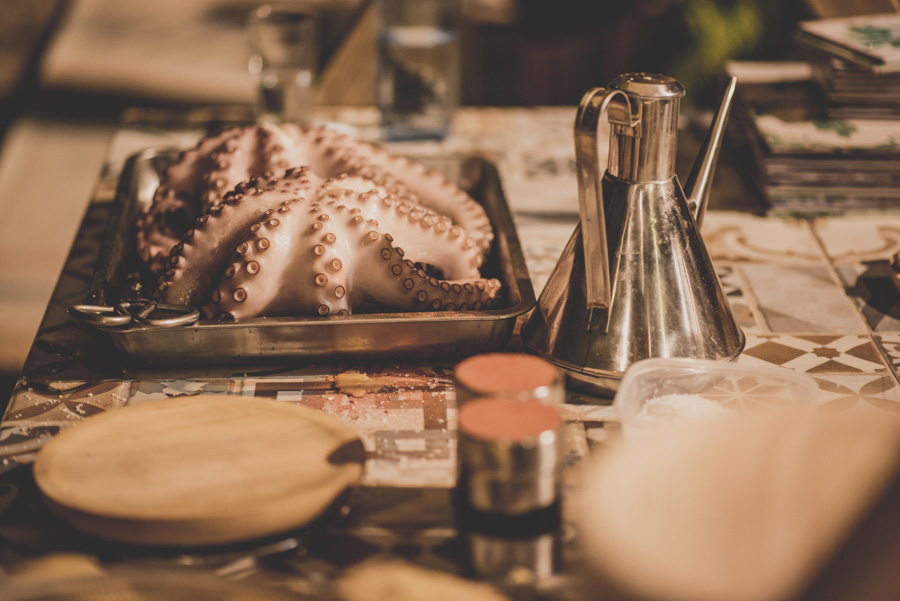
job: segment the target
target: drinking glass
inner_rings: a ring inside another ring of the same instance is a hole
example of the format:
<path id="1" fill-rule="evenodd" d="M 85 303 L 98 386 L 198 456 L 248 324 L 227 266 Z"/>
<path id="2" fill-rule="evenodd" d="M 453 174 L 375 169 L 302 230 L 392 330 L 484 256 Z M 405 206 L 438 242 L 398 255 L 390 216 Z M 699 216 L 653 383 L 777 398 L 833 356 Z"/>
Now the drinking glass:
<path id="1" fill-rule="evenodd" d="M 381 124 L 385 138 L 389 140 L 418 139 L 443 139 L 446 135 L 459 100 L 460 80 L 460 46 L 459 42 L 461 15 L 460 0 L 379 0 L 378 67 L 375 96 L 376 104 L 381 112 Z"/>
<path id="2" fill-rule="evenodd" d="M 265 120 L 300 122 L 308 120 L 312 104 L 312 97 L 317 68 L 318 52 L 318 25 L 316 15 L 307 9 L 285 5 L 262 5 L 252 13 L 249 22 L 249 30 L 251 53 L 249 68 L 256 81 L 258 91 L 257 104 L 258 118 Z"/>

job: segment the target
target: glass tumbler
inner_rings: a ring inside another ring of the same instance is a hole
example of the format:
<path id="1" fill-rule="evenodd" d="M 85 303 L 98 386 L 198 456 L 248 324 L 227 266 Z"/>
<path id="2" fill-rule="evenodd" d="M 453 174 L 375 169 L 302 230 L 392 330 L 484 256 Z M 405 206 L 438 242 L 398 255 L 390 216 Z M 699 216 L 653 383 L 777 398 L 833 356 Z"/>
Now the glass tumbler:
<path id="1" fill-rule="evenodd" d="M 251 53 L 249 69 L 257 84 L 257 116 L 262 120 L 289 122 L 303 122 L 308 120 L 312 106 L 318 58 L 318 20 L 316 15 L 303 7 L 273 5 L 261 5 L 251 14 L 249 22 L 249 37 Z"/>
<path id="2" fill-rule="evenodd" d="M 381 124 L 384 137 L 389 140 L 443 139 L 448 132 L 454 111 L 459 101 L 460 85 L 460 34 L 461 12 L 460 0 L 379 0 L 378 64 L 376 81 L 375 102 L 381 113 Z"/>

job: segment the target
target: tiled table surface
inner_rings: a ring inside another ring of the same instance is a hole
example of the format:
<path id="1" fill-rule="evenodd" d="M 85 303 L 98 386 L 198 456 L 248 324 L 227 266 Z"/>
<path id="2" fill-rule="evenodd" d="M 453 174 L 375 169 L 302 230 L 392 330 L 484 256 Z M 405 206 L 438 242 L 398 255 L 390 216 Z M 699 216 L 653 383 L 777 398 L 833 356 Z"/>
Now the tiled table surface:
<path id="1" fill-rule="evenodd" d="M 453 363 L 252 367 L 245 369 L 211 369 L 179 373 L 137 369 L 108 354 L 101 341 L 92 340 L 64 314 L 69 305 L 82 302 L 122 157 L 136 147 L 189 140 L 195 133 L 126 129 L 115 139 L 107 165 L 20 381 L 0 428 L 0 458 L 6 469 L 30 462 L 41 443 L 55 433 L 95 413 L 168 396 L 203 392 L 271 398 L 320 408 L 356 428 L 368 452 L 364 483 L 372 491 L 415 491 L 415 495 L 444 494 L 455 482 L 455 404 L 451 376 Z M 745 212 L 711 210 L 702 227 L 704 238 L 735 314 L 748 339 L 740 364 L 778 366 L 811 375 L 820 386 L 822 411 L 900 411 L 900 295 L 891 282 L 888 260 L 900 247 L 900 214 L 802 219 L 769 218 Z M 479 152 L 498 164 L 535 288 L 539 292 L 576 223 L 577 200 L 571 144 L 572 111 L 567 109 L 464 110 L 457 118 L 453 136 L 442 144 L 398 145 L 395 149 L 412 153 Z M 572 394 L 562 409 L 567 420 L 566 443 L 573 466 L 616 434 L 608 402 Z M 732 165 L 723 164 L 716 183 L 723 196 L 746 198 Z M 335 375 L 358 370 L 371 378 L 367 391 L 342 389 Z"/>

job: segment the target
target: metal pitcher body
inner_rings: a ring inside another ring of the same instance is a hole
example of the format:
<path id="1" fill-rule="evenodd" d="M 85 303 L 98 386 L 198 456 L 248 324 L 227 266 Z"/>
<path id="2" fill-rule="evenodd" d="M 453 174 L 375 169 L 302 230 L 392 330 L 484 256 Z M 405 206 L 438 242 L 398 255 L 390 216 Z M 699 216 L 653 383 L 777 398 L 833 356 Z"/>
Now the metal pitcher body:
<path id="1" fill-rule="evenodd" d="M 582 218 L 549 278 L 537 306 L 521 333 L 526 346 L 566 370 L 570 381 L 605 397 L 613 393 L 630 364 L 649 357 L 685 357 L 729 361 L 741 353 L 745 338 L 734 319 L 699 231 L 698 217 L 702 214 L 721 135 L 717 131 L 689 179 L 704 183 L 690 199 L 674 174 L 676 124 L 680 84 L 664 76 L 633 74 L 620 86 L 596 90 L 586 96 L 576 122 L 576 155 L 578 160 Z M 608 109 L 612 132 L 608 170 L 593 161 L 590 133 L 603 109 Z"/>

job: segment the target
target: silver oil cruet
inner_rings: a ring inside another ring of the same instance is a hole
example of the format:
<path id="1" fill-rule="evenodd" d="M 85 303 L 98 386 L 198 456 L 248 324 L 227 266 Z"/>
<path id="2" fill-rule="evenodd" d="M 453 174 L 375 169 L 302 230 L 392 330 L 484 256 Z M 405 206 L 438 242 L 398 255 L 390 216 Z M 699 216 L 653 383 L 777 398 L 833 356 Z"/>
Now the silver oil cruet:
<path id="1" fill-rule="evenodd" d="M 685 88 L 670 76 L 645 73 L 619 75 L 605 88 L 591 89 L 581 100 L 575 123 L 575 148 L 581 219 L 550 276 L 533 313 L 521 331 L 525 346 L 564 369 L 572 386 L 603 396 L 612 396 L 627 368 L 638 360 L 653 357 L 677 357 L 730 361 L 742 352 L 745 339 L 732 314 L 699 231 L 736 84 L 732 78 L 683 189 L 675 173 L 679 104 Z M 604 174 L 598 158 L 598 125 L 605 112 L 610 125 L 609 160 Z"/>

